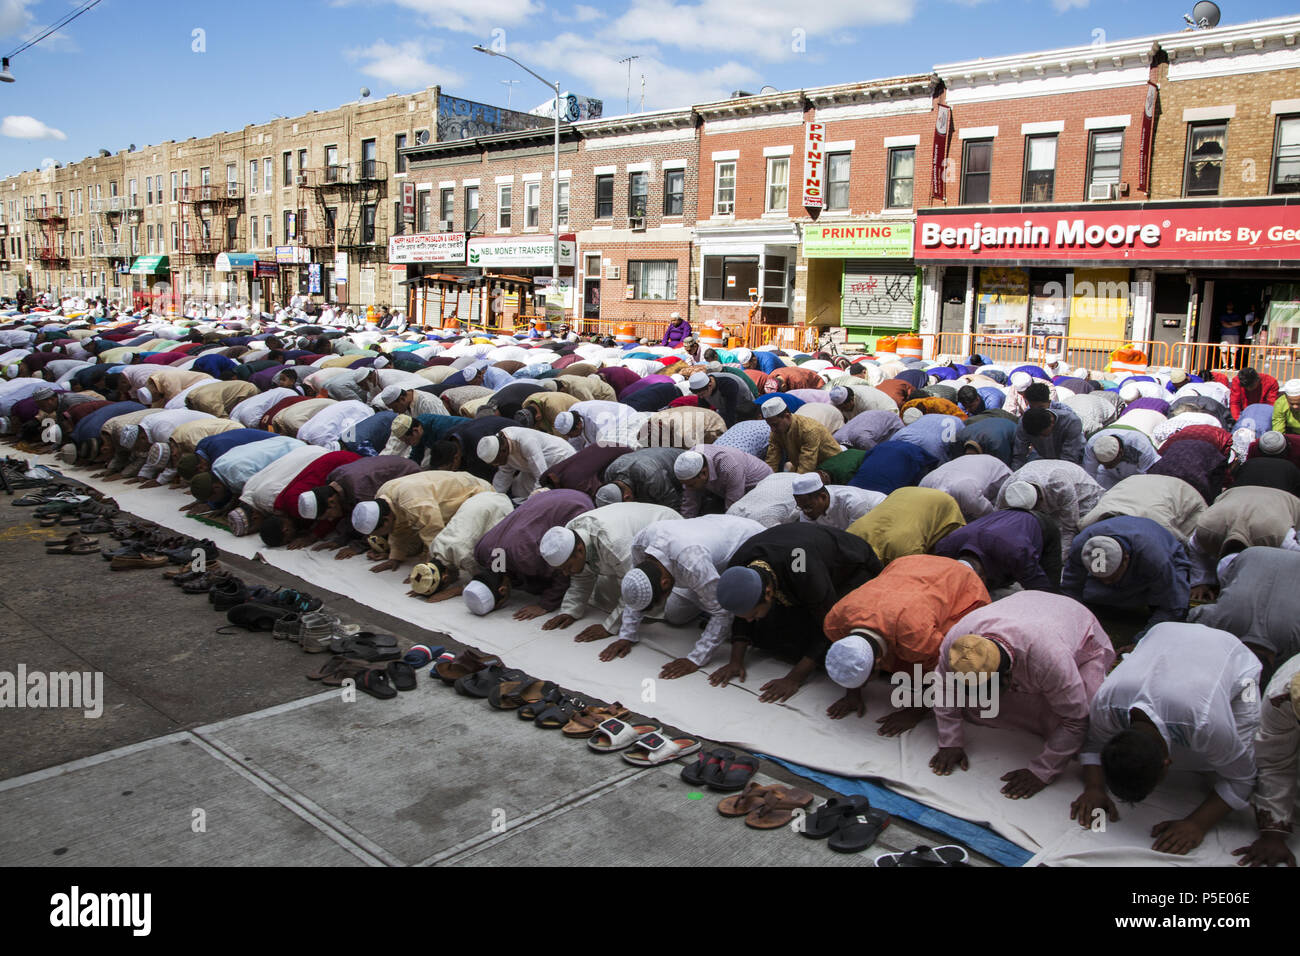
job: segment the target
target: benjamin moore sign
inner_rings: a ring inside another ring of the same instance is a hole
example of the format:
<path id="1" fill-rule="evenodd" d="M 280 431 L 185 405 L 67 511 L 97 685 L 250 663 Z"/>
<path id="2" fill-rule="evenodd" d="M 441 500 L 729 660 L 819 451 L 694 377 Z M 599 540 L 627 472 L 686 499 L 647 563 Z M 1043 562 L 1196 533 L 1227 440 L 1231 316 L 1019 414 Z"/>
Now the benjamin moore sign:
<path id="1" fill-rule="evenodd" d="M 849 221 L 849 222 L 811 224 L 803 226 L 803 253 L 805 258 L 890 258 L 911 259 L 913 252 L 914 226 L 912 222 Z"/>
<path id="2" fill-rule="evenodd" d="M 480 267 L 542 267 L 552 265 L 554 257 L 554 238 L 550 236 L 528 236 L 530 237 L 477 238 L 468 241 L 468 265 Z M 560 235 L 560 266 L 575 266 L 575 253 L 576 237 L 572 234 Z"/>

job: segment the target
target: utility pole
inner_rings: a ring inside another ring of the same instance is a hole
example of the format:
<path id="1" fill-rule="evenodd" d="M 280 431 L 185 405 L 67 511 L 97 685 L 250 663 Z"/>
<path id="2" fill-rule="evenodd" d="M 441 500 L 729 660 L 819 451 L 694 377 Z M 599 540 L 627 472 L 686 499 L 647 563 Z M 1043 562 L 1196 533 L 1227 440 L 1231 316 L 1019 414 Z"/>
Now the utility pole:
<path id="1" fill-rule="evenodd" d="M 626 113 L 630 114 L 630 82 L 632 67 L 632 62 L 636 59 L 640 58 L 639 55 L 630 55 L 619 60 L 619 64 L 626 63 L 628 68 L 628 77 L 627 81 L 625 109 Z"/>

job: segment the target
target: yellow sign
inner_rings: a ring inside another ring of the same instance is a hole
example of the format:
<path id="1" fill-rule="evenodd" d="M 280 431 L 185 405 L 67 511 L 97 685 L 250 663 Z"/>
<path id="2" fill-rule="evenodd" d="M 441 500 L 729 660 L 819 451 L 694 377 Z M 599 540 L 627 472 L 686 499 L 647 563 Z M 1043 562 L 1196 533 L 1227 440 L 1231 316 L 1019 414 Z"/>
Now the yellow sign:
<path id="1" fill-rule="evenodd" d="M 1130 310 L 1130 270 L 1122 269 L 1074 269 L 1069 333 L 1071 337 L 1110 339 L 1120 339 L 1124 337 Z"/>

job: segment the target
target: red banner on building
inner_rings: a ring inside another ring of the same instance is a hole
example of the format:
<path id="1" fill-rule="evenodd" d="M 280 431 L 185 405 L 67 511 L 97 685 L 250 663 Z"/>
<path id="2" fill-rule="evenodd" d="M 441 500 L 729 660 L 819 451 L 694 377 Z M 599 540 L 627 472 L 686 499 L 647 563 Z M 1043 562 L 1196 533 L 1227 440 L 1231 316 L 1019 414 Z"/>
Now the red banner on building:
<path id="1" fill-rule="evenodd" d="M 1149 82 L 1142 121 L 1139 149 L 1139 159 L 1138 190 L 1145 192 L 1148 190 L 1154 117 L 1158 91 L 1158 86 L 1153 82 Z"/>
<path id="2" fill-rule="evenodd" d="M 1022 213 L 946 214 L 918 214 L 913 257 L 918 261 L 1152 261 L 1262 261 L 1300 258 L 1300 205 L 1263 204 L 1205 207 L 1113 208 Z"/>
<path id="3" fill-rule="evenodd" d="M 952 109 L 945 105 L 940 105 L 937 112 L 933 142 L 931 168 L 932 172 L 931 199 L 945 199 L 944 165 L 946 161 L 951 130 Z"/>
<path id="4" fill-rule="evenodd" d="M 404 222 L 413 223 L 415 219 L 416 209 L 416 190 L 414 182 L 404 182 L 402 185 L 402 215 Z"/>

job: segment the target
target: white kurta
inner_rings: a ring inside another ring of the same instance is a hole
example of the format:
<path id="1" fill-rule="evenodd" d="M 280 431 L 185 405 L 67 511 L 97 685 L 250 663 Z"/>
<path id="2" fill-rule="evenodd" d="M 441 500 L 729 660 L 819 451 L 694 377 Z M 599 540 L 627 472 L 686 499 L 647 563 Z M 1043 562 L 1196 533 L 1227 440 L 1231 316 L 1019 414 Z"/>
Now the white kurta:
<path id="1" fill-rule="evenodd" d="M 885 500 L 886 495 L 881 492 L 844 485 L 826 485 L 825 490 L 829 493 L 830 500 L 826 511 L 813 522 L 845 531 L 853 523 Z M 809 520 L 800 510 L 798 520 L 807 522 Z"/>
<path id="2" fill-rule="evenodd" d="M 527 497 L 537 488 L 540 477 L 549 468 L 575 454 L 574 448 L 564 439 L 528 428 L 518 427 L 506 427 L 499 434 L 509 440 L 510 448 L 506 462 L 498 467 L 492 482 L 493 489 L 499 493 L 510 494 L 517 501 Z"/>

